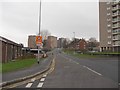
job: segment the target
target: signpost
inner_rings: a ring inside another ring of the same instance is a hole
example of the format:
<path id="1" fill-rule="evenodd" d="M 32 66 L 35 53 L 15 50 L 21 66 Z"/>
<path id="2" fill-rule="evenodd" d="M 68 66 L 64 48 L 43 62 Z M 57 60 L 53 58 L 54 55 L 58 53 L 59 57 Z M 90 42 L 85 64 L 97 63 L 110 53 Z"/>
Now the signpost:
<path id="1" fill-rule="evenodd" d="M 37 46 L 40 46 L 42 43 L 42 36 L 36 36 L 36 42 Z"/>
<path id="2" fill-rule="evenodd" d="M 39 33 L 37 37 L 36 35 L 36 44 L 38 47 L 38 63 L 39 65 L 40 53 L 40 47 L 41 49 L 43 44 L 42 43 L 42 36 L 40 36 L 41 23 L 41 0 L 40 1 L 40 5 L 39 18 Z"/>
<path id="3" fill-rule="evenodd" d="M 42 36 L 36 36 L 36 44 L 38 47 L 38 63 L 39 65 L 40 53 L 39 55 L 40 49 L 41 47 L 42 49 Z"/>

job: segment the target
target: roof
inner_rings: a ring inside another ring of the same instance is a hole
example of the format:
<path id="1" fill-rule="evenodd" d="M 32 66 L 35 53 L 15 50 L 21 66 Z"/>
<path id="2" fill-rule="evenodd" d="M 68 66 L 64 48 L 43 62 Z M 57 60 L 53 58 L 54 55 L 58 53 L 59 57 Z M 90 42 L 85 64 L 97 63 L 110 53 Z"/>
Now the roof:
<path id="1" fill-rule="evenodd" d="M 0 37 L 0 41 L 11 44 L 19 46 L 23 46 L 22 45 L 14 42 L 1 36 Z"/>

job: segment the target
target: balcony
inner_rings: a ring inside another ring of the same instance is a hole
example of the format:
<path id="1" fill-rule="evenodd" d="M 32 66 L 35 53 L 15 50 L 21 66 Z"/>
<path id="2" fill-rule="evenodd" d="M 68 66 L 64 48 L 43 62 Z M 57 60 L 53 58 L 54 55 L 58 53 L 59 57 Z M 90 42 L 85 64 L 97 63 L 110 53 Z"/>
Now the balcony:
<path id="1" fill-rule="evenodd" d="M 113 37 L 112 41 L 113 40 L 114 41 L 119 41 L 120 39 L 120 37 L 116 36 L 118 37 Z"/>
<path id="2" fill-rule="evenodd" d="M 119 29 L 117 30 L 113 30 L 112 34 L 115 35 L 116 34 L 120 34 L 120 30 Z"/>
<path id="3" fill-rule="evenodd" d="M 113 24 L 114 23 L 120 21 L 120 17 L 116 17 L 112 19 Z"/>
<path id="4" fill-rule="evenodd" d="M 112 16 L 114 17 L 118 15 L 118 13 L 113 13 Z"/>
<path id="5" fill-rule="evenodd" d="M 120 9 L 120 6 L 116 5 L 118 6 L 112 8 L 112 11 L 116 11 L 116 10 Z"/>
<path id="6" fill-rule="evenodd" d="M 115 25 L 111 27 L 114 29 L 119 27 L 117 26 L 119 25 Z"/>
<path id="7" fill-rule="evenodd" d="M 117 19 L 117 21 L 120 21 L 120 16 L 118 16 Z M 115 19 L 116 19 L 116 18 L 115 17 Z M 113 20 L 114 20 L 114 19 L 113 18 Z"/>
<path id="8" fill-rule="evenodd" d="M 120 12 L 118 11 L 114 13 L 113 12 L 112 17 L 116 17 L 116 16 L 120 15 Z"/>
<path id="9" fill-rule="evenodd" d="M 113 19 L 112 22 L 114 23 L 118 22 L 118 19 Z"/>
<path id="10" fill-rule="evenodd" d="M 114 43 L 113 41 L 113 46 L 120 46 L 120 41 L 115 41 Z"/>
<path id="11" fill-rule="evenodd" d="M 112 26 L 113 29 L 118 28 L 120 27 L 120 24 L 118 23 Z"/>
<path id="12" fill-rule="evenodd" d="M 120 46 L 120 44 L 113 44 L 114 47 L 117 46 L 115 47 Z"/>
<path id="13" fill-rule="evenodd" d="M 117 2 L 113 2 L 112 5 L 113 6 L 117 5 L 119 3 Z"/>

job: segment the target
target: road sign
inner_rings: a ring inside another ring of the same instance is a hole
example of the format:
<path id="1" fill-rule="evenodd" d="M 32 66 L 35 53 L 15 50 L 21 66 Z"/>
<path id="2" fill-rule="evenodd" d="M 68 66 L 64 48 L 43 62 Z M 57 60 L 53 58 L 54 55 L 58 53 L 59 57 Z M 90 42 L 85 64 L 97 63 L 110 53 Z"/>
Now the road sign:
<path id="1" fill-rule="evenodd" d="M 37 45 L 41 46 L 42 44 L 42 36 L 36 36 L 36 45 Z"/>

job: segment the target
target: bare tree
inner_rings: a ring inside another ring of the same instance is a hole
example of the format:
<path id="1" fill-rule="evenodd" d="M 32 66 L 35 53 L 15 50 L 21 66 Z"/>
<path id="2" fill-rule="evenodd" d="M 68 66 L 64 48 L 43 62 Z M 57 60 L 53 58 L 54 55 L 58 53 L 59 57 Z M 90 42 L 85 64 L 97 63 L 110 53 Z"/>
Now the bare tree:
<path id="1" fill-rule="evenodd" d="M 47 30 L 42 30 L 40 33 L 43 39 L 43 40 L 48 39 L 46 38 L 52 34 Z"/>
<path id="2" fill-rule="evenodd" d="M 88 42 L 88 47 L 90 51 L 93 50 L 94 47 L 98 47 L 99 43 L 96 39 L 97 38 L 91 37 Z"/>
<path id="3" fill-rule="evenodd" d="M 95 37 L 91 37 L 89 40 L 89 42 L 97 42 L 96 38 Z"/>

